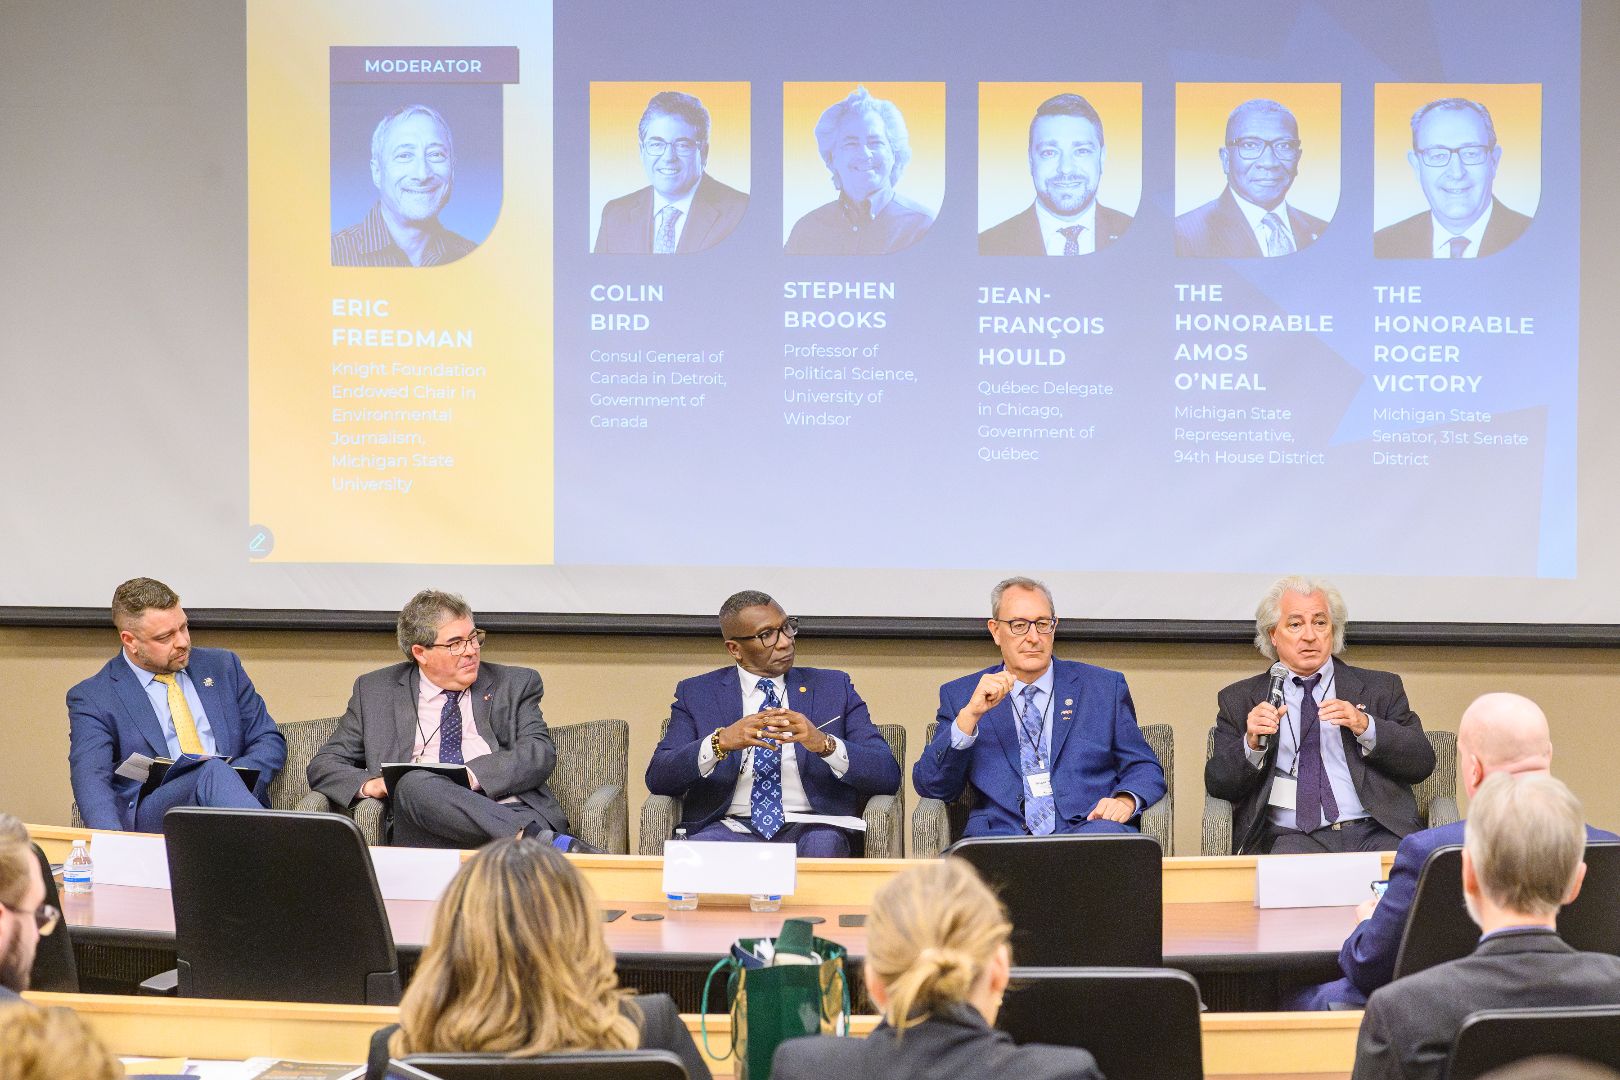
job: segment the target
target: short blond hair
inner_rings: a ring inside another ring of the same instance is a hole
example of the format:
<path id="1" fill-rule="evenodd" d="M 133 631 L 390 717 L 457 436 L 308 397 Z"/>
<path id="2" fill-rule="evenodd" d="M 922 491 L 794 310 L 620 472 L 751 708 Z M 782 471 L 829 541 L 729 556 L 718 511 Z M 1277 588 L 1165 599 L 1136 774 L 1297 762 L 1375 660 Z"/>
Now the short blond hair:
<path id="1" fill-rule="evenodd" d="M 1465 825 L 1465 845 L 1482 893 L 1496 905 L 1508 911 L 1541 918 L 1555 915 L 1573 884 L 1585 851 L 1586 835 L 1581 804 L 1565 784 L 1545 773 L 1492 773 L 1481 785 L 1471 801 Z"/>
<path id="2" fill-rule="evenodd" d="M 875 895 L 868 921 L 867 968 L 888 993 L 885 1017 L 892 1027 L 901 1030 L 920 1019 L 966 1001 L 997 950 L 1010 939 L 1012 925 L 1002 904 L 967 861 L 950 856 L 907 869 L 883 886 Z"/>
<path id="3" fill-rule="evenodd" d="M 63 1008 L 40 1009 L 15 1005 L 0 1008 L 0 1075 L 0 1080 L 117 1080 L 125 1075 L 122 1064 L 96 1038 L 81 1018 L 71 1010 Z"/>

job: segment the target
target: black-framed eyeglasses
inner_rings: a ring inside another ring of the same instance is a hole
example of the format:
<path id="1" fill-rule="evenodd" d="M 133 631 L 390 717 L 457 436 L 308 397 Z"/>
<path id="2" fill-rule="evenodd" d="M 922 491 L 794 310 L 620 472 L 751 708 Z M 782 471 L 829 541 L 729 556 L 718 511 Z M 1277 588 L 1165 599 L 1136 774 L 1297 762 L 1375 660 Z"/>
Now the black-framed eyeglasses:
<path id="1" fill-rule="evenodd" d="M 447 642 L 430 644 L 422 647 L 430 649 L 441 648 L 445 649 L 453 656 L 463 656 L 471 649 L 481 649 L 487 635 L 487 631 L 483 629 L 475 629 L 470 635 L 464 638 L 456 638 Z"/>
<path id="2" fill-rule="evenodd" d="M 1256 137 L 1242 137 L 1237 139 L 1228 141 L 1227 146 L 1235 151 L 1240 158 L 1246 160 L 1256 160 L 1262 157 L 1268 146 L 1279 161 L 1288 162 L 1296 161 L 1300 156 L 1303 142 L 1297 138 L 1288 138 L 1269 140 Z"/>
<path id="3" fill-rule="evenodd" d="M 663 157 L 672 147 L 680 158 L 692 158 L 698 149 L 698 144 L 695 140 L 681 138 L 671 141 L 655 137 L 644 140 L 641 145 L 644 152 L 650 156 L 657 158 Z"/>
<path id="4" fill-rule="evenodd" d="M 788 617 L 780 626 L 764 629 L 747 637 L 726 639 L 741 643 L 747 640 L 755 640 L 762 646 L 768 648 L 773 647 L 778 643 L 780 636 L 785 636 L 790 640 L 796 638 L 799 628 L 799 621 L 797 617 Z"/>
<path id="5" fill-rule="evenodd" d="M 1060 622 L 1056 617 L 1033 619 L 992 620 L 1005 626 L 1014 636 L 1025 636 L 1032 626 L 1040 635 L 1052 635 Z"/>
<path id="6" fill-rule="evenodd" d="M 32 912 L 32 918 L 41 936 L 49 936 L 61 921 L 61 912 L 56 908 L 48 904 L 42 904 Z M 1 901 L 0 906 L 20 917 L 28 917 L 29 914 Z"/>
<path id="7" fill-rule="evenodd" d="M 1458 147 L 1438 146 L 1415 148 L 1415 152 L 1424 165 L 1431 168 L 1444 168 L 1449 166 L 1453 155 L 1461 159 L 1464 165 L 1473 166 L 1484 164 L 1496 144 L 1483 144 L 1472 144 Z"/>

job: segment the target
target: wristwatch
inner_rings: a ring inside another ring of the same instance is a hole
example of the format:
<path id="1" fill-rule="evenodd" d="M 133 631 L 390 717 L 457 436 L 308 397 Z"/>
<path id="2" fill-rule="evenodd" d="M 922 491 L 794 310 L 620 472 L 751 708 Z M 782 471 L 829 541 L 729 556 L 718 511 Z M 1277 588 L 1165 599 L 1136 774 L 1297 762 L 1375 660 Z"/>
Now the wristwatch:
<path id="1" fill-rule="evenodd" d="M 824 735 L 827 744 L 824 750 L 817 752 L 817 756 L 825 758 L 836 752 L 838 748 L 837 740 L 832 735 Z"/>
<path id="2" fill-rule="evenodd" d="M 723 729 L 717 727 L 709 738 L 710 746 L 716 760 L 722 760 L 728 756 L 730 751 L 721 748 L 720 741 L 721 733 Z"/>

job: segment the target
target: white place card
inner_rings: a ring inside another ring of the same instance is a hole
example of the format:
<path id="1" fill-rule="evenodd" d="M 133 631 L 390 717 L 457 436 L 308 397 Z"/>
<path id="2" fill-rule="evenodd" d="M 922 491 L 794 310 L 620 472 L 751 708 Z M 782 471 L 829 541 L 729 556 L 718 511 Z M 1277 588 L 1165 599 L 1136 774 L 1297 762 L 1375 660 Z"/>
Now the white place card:
<path id="1" fill-rule="evenodd" d="M 1378 852 L 1262 856 L 1257 860 L 1256 905 L 1261 908 L 1283 908 L 1353 906 L 1372 898 L 1370 882 L 1383 878 L 1382 855 Z"/>
<path id="2" fill-rule="evenodd" d="M 92 879 L 94 884 L 161 889 L 170 889 L 170 881 L 165 842 L 161 835 L 109 832 L 96 832 L 90 840 L 89 849 L 93 862 Z"/>
<path id="3" fill-rule="evenodd" d="M 741 843 L 686 841 L 667 841 L 664 846 L 663 887 L 666 894 L 791 895 L 796 887 L 796 846 L 784 843 Z"/>
<path id="4" fill-rule="evenodd" d="M 391 847 L 369 847 L 381 895 L 386 900 L 417 900 L 436 901 L 441 897 L 460 866 L 461 854 L 459 850 Z"/>

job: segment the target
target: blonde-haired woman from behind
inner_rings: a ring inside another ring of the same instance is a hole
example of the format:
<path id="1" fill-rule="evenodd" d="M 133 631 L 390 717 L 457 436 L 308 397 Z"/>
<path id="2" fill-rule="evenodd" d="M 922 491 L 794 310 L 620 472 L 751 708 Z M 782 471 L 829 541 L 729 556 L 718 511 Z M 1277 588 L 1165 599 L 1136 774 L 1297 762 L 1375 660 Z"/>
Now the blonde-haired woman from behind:
<path id="1" fill-rule="evenodd" d="M 772 1071 L 772 1080 L 897 1080 L 994 1077 L 1021 1080 L 1102 1080 L 1093 1057 L 1082 1049 L 1031 1044 L 1017 1047 L 1007 1034 L 992 1028 L 1011 972 L 1010 925 L 1001 903 L 965 861 L 949 857 L 925 863 L 898 875 L 876 894 L 870 915 L 865 976 L 871 997 L 883 1012 L 883 1023 L 866 1039 L 821 1036 L 790 1040 L 778 1048 Z"/>

